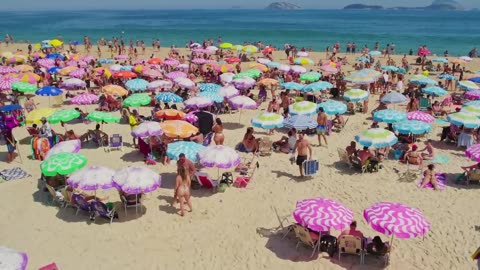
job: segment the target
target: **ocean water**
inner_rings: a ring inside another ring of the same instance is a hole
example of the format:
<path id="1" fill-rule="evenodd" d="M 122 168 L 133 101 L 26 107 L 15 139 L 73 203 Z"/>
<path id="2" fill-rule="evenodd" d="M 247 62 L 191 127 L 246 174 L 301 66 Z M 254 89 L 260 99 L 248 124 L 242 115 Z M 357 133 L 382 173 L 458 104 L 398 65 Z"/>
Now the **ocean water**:
<path id="1" fill-rule="evenodd" d="M 108 11 L 104 10 L 80 11 L 0 12 L 0 35 L 10 34 L 18 41 L 28 40 L 35 43 L 61 35 L 64 40 L 83 40 L 84 35 L 91 37 L 94 41 L 102 37 L 107 38 L 123 36 L 125 40 L 143 40 L 150 46 L 153 37 L 161 40 L 162 47 L 174 44 L 181 47 L 191 40 L 202 42 L 204 39 L 222 37 L 223 41 L 238 43 L 245 41 L 260 41 L 282 47 L 286 42 L 299 46 L 311 47 L 315 50 L 323 50 L 337 41 L 342 43 L 342 51 L 346 42 L 355 42 L 358 48 L 368 45 L 372 49 L 377 40 L 383 48 L 388 43 L 395 42 L 398 53 L 407 53 L 410 49 L 414 50 L 425 43 L 433 53 L 441 55 L 447 49 L 451 55 L 466 55 L 473 47 L 480 47 L 479 23 L 480 12 L 400 11 L 303 10 L 294 11 L 246 10 L 231 10 L 138 10 Z"/>

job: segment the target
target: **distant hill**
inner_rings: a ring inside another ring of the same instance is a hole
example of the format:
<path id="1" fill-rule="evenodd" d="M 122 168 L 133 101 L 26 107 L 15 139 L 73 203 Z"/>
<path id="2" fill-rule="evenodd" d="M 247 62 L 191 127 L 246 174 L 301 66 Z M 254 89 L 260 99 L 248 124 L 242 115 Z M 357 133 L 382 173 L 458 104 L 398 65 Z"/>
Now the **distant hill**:
<path id="1" fill-rule="evenodd" d="M 427 10 L 450 11 L 457 11 L 464 10 L 464 7 L 459 3 L 453 0 L 434 0 L 431 5 L 424 7 L 401 7 L 385 8 L 381 6 L 377 5 L 352 4 L 343 8 L 349 10 L 380 10 L 384 9 L 389 10 Z"/>
<path id="2" fill-rule="evenodd" d="M 273 2 L 264 9 L 275 10 L 298 10 L 303 8 L 299 6 L 291 3 L 285 2 Z"/>
<path id="3" fill-rule="evenodd" d="M 385 9 L 381 6 L 377 5 L 372 5 L 356 4 L 352 4 L 343 8 L 343 9 L 348 10 L 378 10 Z"/>

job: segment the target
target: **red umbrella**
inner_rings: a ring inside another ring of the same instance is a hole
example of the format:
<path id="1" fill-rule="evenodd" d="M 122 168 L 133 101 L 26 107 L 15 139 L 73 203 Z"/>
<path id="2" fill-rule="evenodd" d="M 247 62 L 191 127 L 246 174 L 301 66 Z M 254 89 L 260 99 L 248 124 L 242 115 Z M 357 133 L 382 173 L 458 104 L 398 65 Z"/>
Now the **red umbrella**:
<path id="1" fill-rule="evenodd" d="M 137 74 L 133 72 L 129 71 L 122 71 L 115 73 L 113 76 L 116 78 L 133 78 L 137 77 Z"/>
<path id="2" fill-rule="evenodd" d="M 147 63 L 150 64 L 155 64 L 157 65 L 162 63 L 163 62 L 162 59 L 158 58 L 153 58 L 149 59 Z"/>
<path id="3" fill-rule="evenodd" d="M 228 63 L 233 63 L 237 62 L 240 63 L 241 61 L 241 59 L 236 57 L 230 57 L 232 58 L 227 58 L 226 61 Z"/>

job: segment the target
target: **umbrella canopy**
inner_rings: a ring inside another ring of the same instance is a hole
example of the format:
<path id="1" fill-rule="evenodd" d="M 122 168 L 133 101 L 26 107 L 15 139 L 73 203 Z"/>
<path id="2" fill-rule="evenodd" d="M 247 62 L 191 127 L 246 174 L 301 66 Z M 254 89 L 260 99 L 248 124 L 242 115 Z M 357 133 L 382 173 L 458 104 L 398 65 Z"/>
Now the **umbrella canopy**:
<path id="1" fill-rule="evenodd" d="M 479 90 L 480 88 L 478 85 L 473 82 L 465 80 L 461 81 L 458 81 L 457 83 L 458 87 L 459 87 L 464 90 L 470 91 L 475 90 Z"/>
<path id="2" fill-rule="evenodd" d="M 289 82 L 285 83 L 282 83 L 281 86 L 282 88 L 290 90 L 301 90 L 306 86 L 304 85 L 299 83 L 293 82 Z"/>
<path id="3" fill-rule="evenodd" d="M 480 126 L 480 119 L 475 115 L 471 113 L 463 112 L 456 112 L 458 113 L 453 113 L 448 115 L 447 118 L 448 121 L 457 126 L 463 126 L 467 128 L 476 128 Z"/>
<path id="4" fill-rule="evenodd" d="M 383 54 L 379 51 L 373 50 L 375 51 L 370 51 L 368 54 L 371 56 L 379 56 Z"/>
<path id="5" fill-rule="evenodd" d="M 19 79 L 15 77 L 3 77 L 1 78 L 0 79 L 0 90 L 8 90 L 12 89 L 13 82 L 14 83 L 19 81 Z"/>
<path id="6" fill-rule="evenodd" d="M 4 247 L 0 247 L 0 265 L 1 269 L 8 270 L 25 270 L 28 262 L 28 257 L 26 253 L 20 252 Z"/>
<path id="7" fill-rule="evenodd" d="M 406 120 L 404 121 L 398 122 L 393 125 L 393 129 L 397 132 L 401 134 L 412 134 L 416 135 L 423 134 L 430 132 L 432 130 L 432 126 L 429 124 L 421 121 L 415 120 Z"/>
<path id="8" fill-rule="evenodd" d="M 64 110 L 60 110 L 56 111 L 47 117 L 47 119 L 50 123 L 55 124 L 62 122 L 67 122 L 80 117 L 80 112 L 74 109 L 62 109 Z"/>
<path id="9" fill-rule="evenodd" d="M 84 68 L 79 68 L 69 73 L 68 76 L 72 78 L 82 78 L 85 74 L 86 73 Z"/>
<path id="10" fill-rule="evenodd" d="M 86 118 L 87 119 L 97 122 L 101 122 L 112 123 L 117 122 L 117 124 L 120 120 L 120 117 L 114 116 L 113 114 L 105 112 L 98 111 L 94 111 L 94 112 L 89 113 Z"/>
<path id="11" fill-rule="evenodd" d="M 304 65 L 313 65 L 314 63 L 314 61 L 308 58 L 304 57 L 297 57 L 299 58 L 295 58 L 294 61 L 295 64 Z"/>
<path id="12" fill-rule="evenodd" d="M 348 208 L 339 202 L 331 199 L 317 198 L 313 198 L 311 199 L 307 199 L 297 202 L 293 215 L 295 221 L 305 227 L 317 232 L 328 231 L 332 229 L 341 230 L 347 227 L 353 221 L 353 212 Z"/>
<path id="13" fill-rule="evenodd" d="M 419 236 L 423 236 L 430 230 L 430 225 L 419 209 L 413 208 L 399 203 L 387 202 L 378 202 L 366 209 L 364 211 L 363 215 L 367 223 L 376 231 L 386 235 L 393 235 L 399 238 L 414 238 Z"/>
<path id="14" fill-rule="evenodd" d="M 21 105 L 15 104 L 10 104 L 8 105 L 0 106 L 0 112 L 9 112 L 17 110 L 21 110 L 23 109 Z"/>
<path id="15" fill-rule="evenodd" d="M 338 71 L 339 70 L 335 67 L 328 64 L 321 66 L 320 69 L 321 70 L 325 72 L 327 72 L 334 73 Z"/>
<path id="16" fill-rule="evenodd" d="M 17 73 L 20 71 L 17 68 L 9 66 L 0 66 L 0 74 Z"/>
<path id="17" fill-rule="evenodd" d="M 319 81 L 319 82 L 312 83 L 304 86 L 300 91 L 305 92 L 312 92 L 323 91 L 335 87 L 331 83 L 323 81 Z"/>
<path id="18" fill-rule="evenodd" d="M 118 78 L 125 79 L 129 79 L 136 78 L 137 76 L 137 74 L 133 72 L 123 70 L 125 71 L 120 71 L 113 74 L 113 77 Z"/>
<path id="19" fill-rule="evenodd" d="M 448 59 L 444 58 L 435 58 L 437 59 L 433 59 L 432 62 L 443 63 L 447 63 L 449 62 Z"/>
<path id="20" fill-rule="evenodd" d="M 229 102 L 235 110 L 236 109 L 256 109 L 258 106 L 258 104 L 252 99 L 248 97 L 244 96 L 235 96 L 230 99 Z"/>
<path id="21" fill-rule="evenodd" d="M 263 85 L 269 87 L 275 86 L 279 85 L 279 84 L 278 80 L 273 79 L 269 78 L 265 78 L 267 79 L 263 79 L 258 82 L 258 85 Z"/>
<path id="22" fill-rule="evenodd" d="M 41 77 L 38 75 L 32 72 L 27 72 L 29 73 L 24 73 L 19 75 L 19 77 L 18 77 L 20 81 L 30 83 L 35 84 L 40 81 Z"/>
<path id="23" fill-rule="evenodd" d="M 350 74 L 344 77 L 344 80 L 347 82 L 359 84 L 368 84 L 376 81 L 376 80 L 383 74 L 379 72 L 371 69 L 362 69 L 362 70 L 350 73 Z"/>
<path id="24" fill-rule="evenodd" d="M 207 147 L 203 150 L 198 153 L 199 161 L 202 166 L 209 167 L 215 167 L 225 169 L 235 167 L 240 164 L 241 160 L 240 155 L 233 149 L 229 147 L 222 145 L 212 145 Z"/>
<path id="25" fill-rule="evenodd" d="M 151 97 L 147 94 L 139 93 L 138 94 L 134 94 L 128 97 L 123 101 L 123 105 L 129 107 L 137 107 L 149 105 L 151 101 Z"/>
<path id="26" fill-rule="evenodd" d="M 11 89 L 19 92 L 26 93 L 33 93 L 38 89 L 36 85 L 24 82 L 13 82 L 11 85 Z"/>
<path id="27" fill-rule="evenodd" d="M 384 66 L 380 69 L 387 71 L 397 72 L 399 68 L 395 66 Z"/>
<path id="28" fill-rule="evenodd" d="M 362 101 L 368 99 L 369 95 L 369 93 L 370 92 L 359 89 L 352 89 L 345 92 L 343 98 L 344 96 L 344 99 L 350 102 L 357 102 Z"/>
<path id="29" fill-rule="evenodd" d="M 474 145 L 469 147 L 465 152 L 466 156 L 472 160 L 478 162 L 480 162 L 480 144 L 476 144 Z"/>
<path id="30" fill-rule="evenodd" d="M 461 110 L 461 112 L 469 113 L 473 114 L 478 117 L 480 117 L 480 108 L 479 106 L 471 105 L 465 105 Z"/>
<path id="31" fill-rule="evenodd" d="M 388 130 L 380 128 L 371 128 L 373 129 L 366 130 L 355 136 L 355 140 L 362 145 L 368 147 L 382 148 L 394 145 L 398 140 L 394 133 Z"/>
<path id="32" fill-rule="evenodd" d="M 174 81 L 177 85 L 183 88 L 191 89 L 195 87 L 195 82 L 187 78 L 176 78 Z"/>
<path id="33" fill-rule="evenodd" d="M 171 81 L 165 80 L 158 80 L 148 83 L 147 88 L 149 90 L 155 90 L 163 88 L 166 89 L 170 89 L 173 87 L 173 83 Z"/>
<path id="34" fill-rule="evenodd" d="M 155 97 L 156 100 L 160 102 L 167 103 L 171 102 L 174 103 L 179 103 L 183 101 L 183 99 L 179 96 L 175 94 L 167 92 L 164 92 L 157 94 Z"/>
<path id="35" fill-rule="evenodd" d="M 97 103 L 99 99 L 97 95 L 85 93 L 77 95 L 75 97 L 70 100 L 70 101 L 72 104 L 85 105 L 90 104 Z"/>
<path id="36" fill-rule="evenodd" d="M 114 185 L 121 190 L 129 194 L 136 194 L 147 193 L 156 190 L 161 184 L 161 176 L 157 173 L 146 167 L 133 166 L 124 168 L 116 172 L 113 177 Z"/>
<path id="37" fill-rule="evenodd" d="M 224 42 L 222 43 L 218 46 L 222 49 L 229 49 L 233 47 L 233 44 L 232 43 Z"/>
<path id="38" fill-rule="evenodd" d="M 138 137 L 142 138 L 144 137 L 159 136 L 163 134 L 163 130 L 161 128 L 159 122 L 148 121 L 147 122 L 143 122 L 139 124 L 136 128 L 135 127 L 131 133 L 132 137 Z"/>
<path id="39" fill-rule="evenodd" d="M 302 101 L 294 103 L 291 105 L 289 105 L 289 110 L 290 114 L 295 115 L 311 115 L 316 113 L 317 111 L 317 104 L 307 101 Z"/>
<path id="40" fill-rule="evenodd" d="M 437 81 L 425 76 L 421 75 L 416 75 L 409 79 L 410 83 L 420 85 L 437 85 L 438 83 Z"/>
<path id="41" fill-rule="evenodd" d="M 185 106 L 189 108 L 205 108 L 210 106 L 214 104 L 213 100 L 208 98 L 199 96 L 196 96 L 184 101 Z"/>
<path id="42" fill-rule="evenodd" d="M 466 103 L 465 102 L 463 106 L 473 106 L 480 107 L 480 100 L 476 100 L 472 101 Z"/>
<path id="43" fill-rule="evenodd" d="M 291 70 L 291 66 L 285 64 L 281 64 L 277 66 L 278 70 L 285 72 L 287 72 Z"/>
<path id="44" fill-rule="evenodd" d="M 305 81 L 314 82 L 319 80 L 320 79 L 322 75 L 320 73 L 316 72 L 308 72 L 300 75 L 300 80 Z"/>
<path id="45" fill-rule="evenodd" d="M 225 97 L 221 95 L 216 92 L 212 92 L 206 91 L 208 92 L 202 92 L 197 95 L 199 97 L 204 97 L 213 100 L 214 102 L 219 103 L 223 102 L 224 98 Z"/>
<path id="46" fill-rule="evenodd" d="M 155 117 L 159 119 L 172 120 L 179 120 L 184 119 L 186 115 L 184 112 L 173 109 L 163 109 L 165 110 L 161 110 L 155 113 Z"/>
<path id="47" fill-rule="evenodd" d="M 199 90 L 203 92 L 215 92 L 219 90 L 222 86 L 217 84 L 211 83 L 202 83 L 198 85 Z"/>
<path id="48" fill-rule="evenodd" d="M 267 113 L 262 113 L 258 115 L 251 119 L 251 122 L 252 126 L 264 129 L 272 129 L 279 128 L 283 127 L 284 117 L 278 114 L 274 113 L 266 112 Z"/>
<path id="49" fill-rule="evenodd" d="M 182 141 L 176 141 L 178 142 L 169 143 L 167 146 L 167 155 L 170 159 L 174 160 L 178 160 L 179 156 L 181 153 L 185 154 L 185 157 L 195 163 L 198 162 L 198 154 L 199 152 L 204 150 L 206 147 L 201 144 L 195 143 L 196 142 Z"/>
<path id="50" fill-rule="evenodd" d="M 407 116 L 405 112 L 390 109 L 386 109 L 384 110 L 380 110 L 375 112 L 373 117 L 374 121 L 380 122 L 391 123 L 399 122 L 407 119 Z"/>
<path id="51" fill-rule="evenodd" d="M 59 88 L 58 88 L 50 86 L 44 86 L 35 92 L 36 95 L 43 96 L 58 96 L 62 94 L 64 92 Z"/>
<path id="52" fill-rule="evenodd" d="M 438 78 L 448 80 L 457 80 L 457 77 L 454 76 L 449 74 L 442 74 L 438 76 Z"/>
<path id="53" fill-rule="evenodd" d="M 347 107 L 345 103 L 337 101 L 332 100 L 328 100 L 319 104 L 318 105 L 319 108 L 323 108 L 324 112 L 329 115 L 343 114 L 347 111 Z"/>
<path id="54" fill-rule="evenodd" d="M 180 71 L 172 71 L 174 72 L 170 72 L 165 75 L 168 79 L 173 80 L 177 79 L 178 78 L 186 78 L 189 76 L 185 73 Z"/>
<path id="55" fill-rule="evenodd" d="M 227 98 L 231 98 L 239 95 L 239 90 L 234 87 L 234 86 L 231 85 L 220 88 L 217 92 L 218 94 Z"/>
<path id="56" fill-rule="evenodd" d="M 55 112 L 57 110 L 50 108 L 38 108 L 40 109 L 36 109 L 28 113 L 26 120 L 27 124 L 29 124 L 40 123 L 42 118 L 45 117 L 45 118 L 49 116 Z"/>
<path id="57" fill-rule="evenodd" d="M 303 130 L 316 128 L 318 124 L 317 121 L 308 116 L 304 115 L 294 115 L 284 120 L 284 127 L 287 128 L 294 128 L 298 130 Z"/>
<path id="58" fill-rule="evenodd" d="M 86 88 L 86 82 L 83 81 L 83 80 L 75 78 L 70 78 L 61 83 L 60 87 L 67 89 L 82 89 Z"/>
<path id="59" fill-rule="evenodd" d="M 52 148 L 48 151 L 45 157 L 45 159 L 50 159 L 48 158 L 52 156 L 59 153 L 77 153 L 80 151 L 81 147 L 81 141 L 79 139 L 73 140 L 63 141 L 58 143 Z"/>
<path id="60" fill-rule="evenodd" d="M 81 154 L 77 153 L 68 153 L 62 152 L 64 153 L 59 153 L 51 156 L 47 159 L 43 161 L 40 165 L 41 172 L 46 176 L 54 176 L 58 174 L 62 175 L 66 175 L 71 174 L 76 171 L 82 168 L 87 164 L 87 160 L 85 156 Z"/>
<path id="61" fill-rule="evenodd" d="M 468 80 L 475 83 L 479 84 L 480 82 L 480 77 L 475 77 L 473 78 L 469 78 Z"/>
<path id="62" fill-rule="evenodd" d="M 432 86 L 430 87 L 426 87 L 422 89 L 422 93 L 423 92 L 428 95 L 439 96 L 443 96 L 448 94 L 448 92 L 444 89 L 440 87 Z"/>
<path id="63" fill-rule="evenodd" d="M 236 74 L 229 72 L 225 73 L 224 73 L 220 75 L 220 78 L 221 82 L 225 83 L 229 83 L 232 82 L 233 79 L 235 75 Z"/>
<path id="64" fill-rule="evenodd" d="M 480 99 L 480 90 L 471 90 L 473 91 L 469 91 L 464 94 L 464 97 L 471 100 L 476 100 Z"/>
<path id="65" fill-rule="evenodd" d="M 250 45 L 246 45 L 248 46 L 244 46 L 242 49 L 242 51 L 246 52 L 247 53 L 254 53 L 258 52 L 258 48 L 256 46 Z"/>
<path id="66" fill-rule="evenodd" d="M 430 124 L 434 122 L 435 121 L 435 117 L 427 113 L 420 111 L 413 111 L 415 112 L 411 112 L 407 113 L 407 119 L 410 120 L 416 120 L 424 122 Z"/>
<path id="67" fill-rule="evenodd" d="M 185 121 L 179 120 L 168 120 L 161 123 L 160 122 L 160 126 L 163 131 L 168 137 L 175 138 L 186 138 L 191 136 L 197 133 L 198 132 L 198 128 Z"/>
<path id="68" fill-rule="evenodd" d="M 116 85 L 107 85 L 102 88 L 102 90 L 107 94 L 112 95 L 125 96 L 128 94 L 128 90 L 120 86 Z"/>
<path id="69" fill-rule="evenodd" d="M 396 92 L 392 92 L 387 94 L 382 97 L 381 102 L 385 104 L 398 104 L 408 102 L 408 98 L 403 95 L 403 94 Z"/>
<path id="70" fill-rule="evenodd" d="M 126 82 L 125 85 L 128 90 L 135 91 L 141 91 L 146 90 L 149 82 L 143 79 L 134 79 Z"/>
<path id="71" fill-rule="evenodd" d="M 245 77 L 241 78 L 234 78 L 232 81 L 233 84 L 236 88 L 241 89 L 247 89 L 255 85 L 256 83 L 256 81 L 252 78 L 248 77 Z"/>
<path id="72" fill-rule="evenodd" d="M 289 70 L 294 71 L 292 72 L 297 73 L 299 74 L 307 72 L 307 69 L 305 67 L 297 65 L 294 65 L 289 67 Z M 287 68 L 283 66 L 280 66 L 279 68 L 280 70 L 280 67 L 284 70 Z"/>
<path id="73" fill-rule="evenodd" d="M 115 186 L 113 179 L 115 172 L 114 170 L 106 167 L 100 166 L 89 166 L 73 173 L 67 180 L 67 183 L 74 188 L 77 188 L 83 190 L 96 190 L 100 188 L 103 189 L 109 189 Z"/>

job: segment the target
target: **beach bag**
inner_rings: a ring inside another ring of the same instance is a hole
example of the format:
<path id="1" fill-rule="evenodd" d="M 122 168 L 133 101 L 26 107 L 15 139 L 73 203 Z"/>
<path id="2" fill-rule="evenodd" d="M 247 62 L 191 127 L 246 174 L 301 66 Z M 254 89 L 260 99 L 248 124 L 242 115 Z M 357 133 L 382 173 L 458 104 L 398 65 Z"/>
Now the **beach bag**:
<path id="1" fill-rule="evenodd" d="M 320 251 L 328 253 L 330 257 L 333 257 L 337 250 L 337 238 L 333 236 L 329 235 L 325 235 L 320 238 Z"/>
<path id="2" fill-rule="evenodd" d="M 228 187 L 228 185 L 224 183 L 220 183 L 218 187 L 217 188 L 217 192 L 224 193 Z"/>
<path id="3" fill-rule="evenodd" d="M 249 177 L 245 176 L 238 176 L 233 184 L 234 187 L 239 188 L 246 188 L 250 180 Z"/>
<path id="4" fill-rule="evenodd" d="M 224 174 L 223 172 L 220 182 L 220 184 L 225 184 L 229 186 L 232 184 L 233 184 L 233 176 L 231 172 L 225 172 Z"/>

